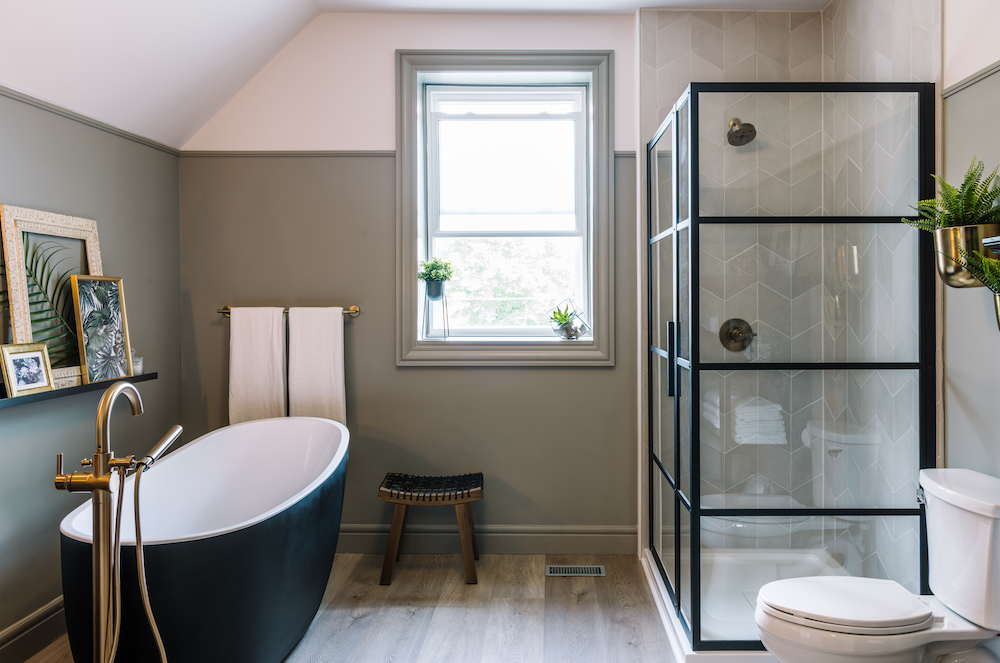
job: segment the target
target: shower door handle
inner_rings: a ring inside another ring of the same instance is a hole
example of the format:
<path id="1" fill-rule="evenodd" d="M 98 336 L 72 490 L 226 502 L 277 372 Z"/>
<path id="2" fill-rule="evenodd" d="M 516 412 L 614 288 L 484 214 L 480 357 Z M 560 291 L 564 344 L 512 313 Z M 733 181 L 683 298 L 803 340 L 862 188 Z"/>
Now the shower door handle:
<path id="1" fill-rule="evenodd" d="M 675 346 L 675 323 L 671 321 L 667 323 L 668 343 L 667 342 L 669 356 L 668 387 L 668 397 L 673 398 L 675 393 L 676 365 L 675 359 L 676 355 Z"/>

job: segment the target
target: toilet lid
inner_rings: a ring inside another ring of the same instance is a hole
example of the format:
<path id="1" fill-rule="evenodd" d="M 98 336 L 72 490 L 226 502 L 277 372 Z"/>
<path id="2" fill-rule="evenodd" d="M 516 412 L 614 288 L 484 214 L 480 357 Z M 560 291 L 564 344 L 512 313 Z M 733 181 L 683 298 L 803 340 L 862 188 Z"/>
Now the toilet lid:
<path id="1" fill-rule="evenodd" d="M 759 592 L 758 599 L 769 614 L 782 619 L 826 630 L 849 633 L 886 635 L 919 631 L 933 624 L 933 614 L 929 606 L 895 581 L 847 576 L 817 576 L 780 580 L 765 584 Z"/>

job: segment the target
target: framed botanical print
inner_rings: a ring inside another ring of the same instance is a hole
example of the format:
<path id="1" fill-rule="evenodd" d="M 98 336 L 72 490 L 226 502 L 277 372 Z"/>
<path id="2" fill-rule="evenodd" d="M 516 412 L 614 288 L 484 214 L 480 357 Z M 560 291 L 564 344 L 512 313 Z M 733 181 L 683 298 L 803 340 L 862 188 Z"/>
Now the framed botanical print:
<path id="1" fill-rule="evenodd" d="M 122 279 L 113 277 L 72 275 L 71 283 L 81 364 L 81 375 L 83 384 L 132 376 L 131 350 L 127 324 L 125 299 Z"/>
<path id="2" fill-rule="evenodd" d="M 53 390 L 53 381 L 49 357 L 45 343 L 31 343 L 29 344 L 13 344 L 0 346 L 0 360 L 2 360 L 2 370 L 7 396 L 13 397 Z"/>

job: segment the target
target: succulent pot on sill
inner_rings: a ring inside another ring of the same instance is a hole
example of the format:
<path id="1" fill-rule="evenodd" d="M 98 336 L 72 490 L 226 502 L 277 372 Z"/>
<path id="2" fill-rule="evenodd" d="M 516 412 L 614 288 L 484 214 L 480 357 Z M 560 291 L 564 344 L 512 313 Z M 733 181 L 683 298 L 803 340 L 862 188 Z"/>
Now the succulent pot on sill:
<path id="1" fill-rule="evenodd" d="M 555 333 L 562 338 L 571 340 L 579 338 L 587 333 L 588 327 L 584 321 L 577 317 L 563 324 L 551 323 L 552 328 Z"/>
<path id="2" fill-rule="evenodd" d="M 1000 224 L 977 224 L 942 228 L 934 230 L 934 239 L 937 269 L 940 277 L 948 286 L 959 288 L 980 287 L 984 284 L 964 266 L 956 261 L 962 259 L 963 251 L 967 254 L 977 250 L 988 258 L 996 259 L 1000 257 L 982 245 L 984 239 L 1000 235 Z"/>

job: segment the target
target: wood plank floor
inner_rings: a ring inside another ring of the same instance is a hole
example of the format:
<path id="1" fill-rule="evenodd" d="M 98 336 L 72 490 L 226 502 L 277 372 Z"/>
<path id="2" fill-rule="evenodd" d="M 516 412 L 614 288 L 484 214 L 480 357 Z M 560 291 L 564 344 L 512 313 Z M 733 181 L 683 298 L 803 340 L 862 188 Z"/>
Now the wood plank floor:
<path id="1" fill-rule="evenodd" d="M 579 556 L 483 555 L 477 565 L 479 584 L 466 586 L 461 555 L 403 555 L 397 564 L 391 586 L 379 586 L 382 555 L 338 554 L 321 608 L 303 639 L 284 663 L 617 663 L 646 662 L 671 663 L 674 659 L 636 556 Z M 544 564 L 605 564 L 607 577 L 545 578 Z M 73 663 L 65 636 L 26 663 Z"/>

